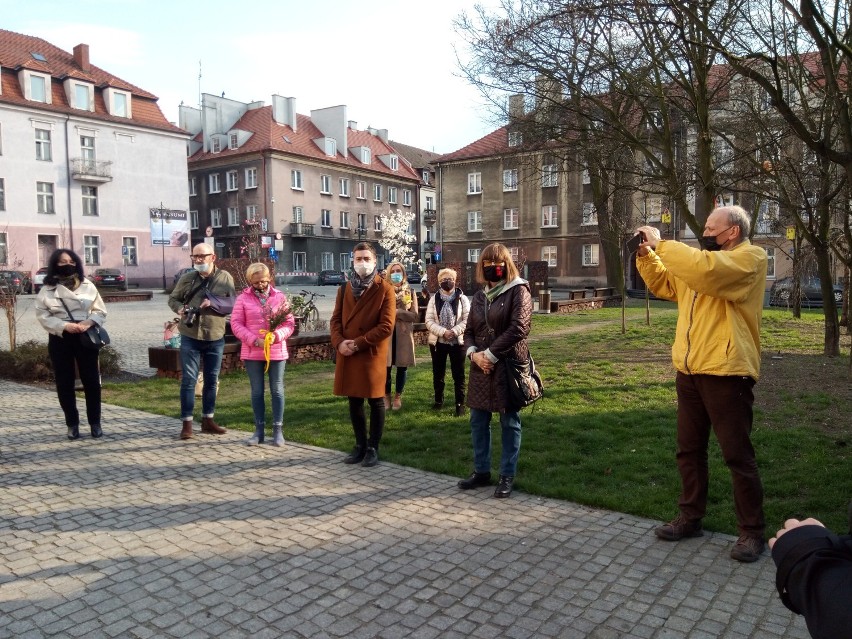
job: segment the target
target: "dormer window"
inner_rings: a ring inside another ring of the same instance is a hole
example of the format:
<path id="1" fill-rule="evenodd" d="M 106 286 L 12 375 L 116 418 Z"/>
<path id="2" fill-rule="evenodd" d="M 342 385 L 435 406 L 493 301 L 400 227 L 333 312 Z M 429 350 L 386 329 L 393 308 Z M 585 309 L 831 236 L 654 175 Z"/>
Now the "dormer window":
<path id="1" fill-rule="evenodd" d="M 82 84 L 74 84 L 74 106 L 79 109 L 90 110 L 89 87 Z"/>
<path id="2" fill-rule="evenodd" d="M 399 159 L 398 155 L 394 154 L 387 154 L 378 156 L 381 161 L 390 169 L 397 172 L 399 165 Z"/>
<path id="3" fill-rule="evenodd" d="M 395 171 L 398 170 L 398 156 L 396 155 L 391 155 L 389 159 L 390 159 L 390 168 Z"/>
<path id="4" fill-rule="evenodd" d="M 221 152 L 221 139 L 217 136 L 213 136 L 211 139 L 211 153 L 217 153 Z"/>
<path id="5" fill-rule="evenodd" d="M 129 92 L 109 87 L 104 92 L 104 98 L 109 114 L 116 117 L 131 118 L 132 114 L 131 97 Z"/>
<path id="6" fill-rule="evenodd" d="M 239 144 L 238 137 L 237 133 L 229 133 L 229 149 L 233 150 L 238 148 Z"/>
<path id="7" fill-rule="evenodd" d="M 19 73 L 19 81 L 23 90 L 25 99 L 35 102 L 39 102 L 48 104 L 52 103 L 51 88 L 51 78 L 49 75 L 32 71 L 27 69 L 22 69 Z"/>
<path id="8" fill-rule="evenodd" d="M 364 164 L 371 164 L 371 150 L 366 147 L 361 147 L 361 162 Z"/>
<path id="9" fill-rule="evenodd" d="M 516 131 L 512 131 L 508 133 L 508 145 L 511 147 L 516 147 L 521 145 L 523 140 L 521 132 Z"/>
<path id="10" fill-rule="evenodd" d="M 72 108 L 87 111 L 94 111 L 94 85 L 71 78 L 64 80 L 64 88 L 69 104 Z"/>
<path id="11" fill-rule="evenodd" d="M 46 82 L 44 78 L 40 76 L 31 76 L 30 80 L 31 84 L 31 98 L 33 101 L 46 102 Z"/>
<path id="12" fill-rule="evenodd" d="M 423 183 L 429 185 L 430 173 L 428 169 L 424 169 L 422 172 L 422 179 Z"/>

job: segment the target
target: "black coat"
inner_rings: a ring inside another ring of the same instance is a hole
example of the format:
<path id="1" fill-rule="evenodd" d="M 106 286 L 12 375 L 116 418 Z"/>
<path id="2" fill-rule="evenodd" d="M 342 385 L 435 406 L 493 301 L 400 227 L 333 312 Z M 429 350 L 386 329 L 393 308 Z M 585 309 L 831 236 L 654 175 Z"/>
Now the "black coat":
<path id="1" fill-rule="evenodd" d="M 527 340 L 530 328 L 533 305 L 529 286 L 526 281 L 519 280 L 489 304 L 483 290 L 478 291 L 473 298 L 464 335 L 464 347 L 466 352 L 471 346 L 475 346 L 477 352 L 488 349 L 499 359 L 490 375 L 486 375 L 475 364 L 471 364 L 467 397 L 467 407 L 493 412 L 504 412 L 507 406 L 508 389 L 506 368 L 502 360 L 509 357 L 526 361 L 529 354 Z"/>

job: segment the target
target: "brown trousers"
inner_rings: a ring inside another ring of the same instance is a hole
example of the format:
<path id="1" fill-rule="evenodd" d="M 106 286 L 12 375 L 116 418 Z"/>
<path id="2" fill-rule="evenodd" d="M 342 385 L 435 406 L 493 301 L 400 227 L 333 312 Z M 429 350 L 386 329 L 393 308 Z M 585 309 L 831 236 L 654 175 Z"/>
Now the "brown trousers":
<path id="1" fill-rule="evenodd" d="M 734 376 L 688 375 L 678 372 L 676 382 L 678 402 L 677 421 L 677 462 L 682 481 L 682 492 L 679 502 L 680 514 L 691 520 L 701 519 L 705 515 L 708 489 L 708 445 L 711 426 L 719 443 L 725 463 L 731 472 L 736 515 L 740 534 L 763 538 L 765 527 L 763 508 L 763 491 L 750 434 L 752 428 L 754 395 L 752 391 L 755 381 L 750 377 Z"/>

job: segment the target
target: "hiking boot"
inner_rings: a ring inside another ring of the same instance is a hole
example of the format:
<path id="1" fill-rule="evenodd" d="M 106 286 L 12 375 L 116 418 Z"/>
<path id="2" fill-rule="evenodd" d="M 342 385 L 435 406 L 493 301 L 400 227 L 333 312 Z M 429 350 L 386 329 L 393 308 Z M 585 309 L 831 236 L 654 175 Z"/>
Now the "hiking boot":
<path id="1" fill-rule="evenodd" d="M 673 520 L 661 526 L 657 527 L 654 531 L 656 536 L 661 539 L 669 541 L 678 541 L 684 538 L 697 537 L 703 536 L 703 532 L 701 524 L 701 520 L 690 520 L 680 515 Z"/>
<path id="2" fill-rule="evenodd" d="M 366 447 L 356 445 L 350 453 L 344 458 L 343 462 L 347 464 L 358 464 L 362 462 L 365 456 L 366 451 Z"/>
<path id="3" fill-rule="evenodd" d="M 751 563 L 757 561 L 762 553 L 764 548 L 764 541 L 762 537 L 758 537 L 746 535 L 741 535 L 733 547 L 730 554 L 732 558 L 740 562 Z"/>
<path id="4" fill-rule="evenodd" d="M 473 472 L 468 478 L 459 481 L 457 485 L 460 489 L 465 490 L 486 486 L 490 485 L 491 475 L 490 471 L 481 473 L 477 472 Z"/>
<path id="5" fill-rule="evenodd" d="M 376 449 L 372 447 L 367 447 L 362 461 L 361 465 L 365 467 L 373 467 L 377 465 L 379 461 Z"/>
<path id="6" fill-rule="evenodd" d="M 495 498 L 508 498 L 511 494 L 513 488 L 514 476 L 500 475 L 499 478 L 497 487 L 495 488 L 494 495 Z"/>

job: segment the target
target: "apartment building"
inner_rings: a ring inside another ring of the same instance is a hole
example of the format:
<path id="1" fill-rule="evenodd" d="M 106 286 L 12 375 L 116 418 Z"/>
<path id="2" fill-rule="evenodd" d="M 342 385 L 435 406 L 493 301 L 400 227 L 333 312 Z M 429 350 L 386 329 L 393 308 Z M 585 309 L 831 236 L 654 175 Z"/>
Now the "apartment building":
<path id="1" fill-rule="evenodd" d="M 377 243 L 382 233 L 381 215 L 397 210 L 418 213 L 417 191 L 422 178 L 389 143 L 387 129 L 359 129 L 356 122 L 347 119 L 345 105 L 313 110 L 307 115 L 297 114 L 295 98 L 274 95 L 270 106 L 261 102 L 245 103 L 204 93 L 200 110 L 182 105 L 179 124 L 192 135 L 189 152 L 190 217 L 193 241 L 208 241 L 222 257 L 236 257 L 260 251 L 276 260 L 278 273 L 313 274 L 323 270 L 348 270 L 352 247 L 361 239 Z"/>
<path id="2" fill-rule="evenodd" d="M 186 215 L 188 196 L 185 175 L 187 134 L 166 120 L 158 105 L 156 96 L 92 64 L 88 44 L 79 44 L 69 53 L 37 37 L 0 30 L 0 266 L 33 272 L 43 265 L 56 247 L 69 247 L 84 257 L 86 274 L 98 267 L 122 268 L 131 285 L 153 286 L 162 282 L 164 272 L 171 276 L 186 260 L 187 241 L 178 232 L 168 246 L 156 243 L 160 229 L 152 221 L 152 210 L 169 211 L 171 223 Z"/>
<path id="3" fill-rule="evenodd" d="M 437 209 L 436 172 L 433 163 L 441 154 L 431 152 L 398 142 L 392 141 L 390 143 L 420 176 L 420 182 L 418 186 L 418 198 L 420 215 L 416 225 L 417 251 L 424 265 L 441 261 L 440 246 L 436 239 L 440 231 L 437 225 Z"/>

